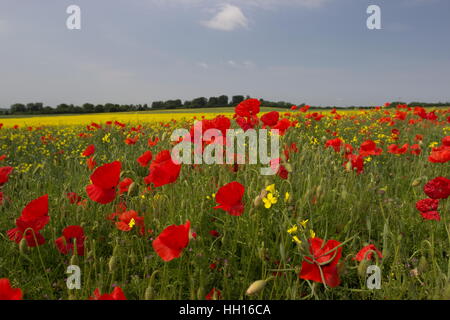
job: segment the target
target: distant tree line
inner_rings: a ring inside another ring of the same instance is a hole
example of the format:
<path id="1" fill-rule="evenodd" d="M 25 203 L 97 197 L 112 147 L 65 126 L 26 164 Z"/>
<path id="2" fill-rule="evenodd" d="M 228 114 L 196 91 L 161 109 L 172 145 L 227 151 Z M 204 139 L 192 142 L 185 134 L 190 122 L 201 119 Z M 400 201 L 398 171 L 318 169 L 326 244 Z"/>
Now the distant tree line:
<path id="1" fill-rule="evenodd" d="M 60 104 L 55 108 L 49 106 L 45 106 L 40 102 L 26 104 L 18 103 L 12 105 L 9 110 L 3 110 L 3 114 L 77 114 L 94 113 L 115 112 L 138 111 L 143 111 L 150 110 L 147 104 L 142 105 L 140 104 L 136 105 L 132 104 L 130 105 L 114 104 L 110 103 L 102 104 L 96 104 L 86 103 L 81 106 L 70 104 Z"/>
<path id="2" fill-rule="evenodd" d="M 0 113 L 4 115 L 14 114 L 18 115 L 23 114 L 76 114 L 99 113 L 122 112 L 145 111 L 167 109 L 180 109 L 209 108 L 235 106 L 247 99 L 251 96 L 238 95 L 232 96 L 231 99 L 226 95 L 222 95 L 215 97 L 199 97 L 192 100 L 185 100 L 177 99 L 162 101 L 154 101 L 150 107 L 146 104 L 115 104 L 111 103 L 101 104 L 96 104 L 86 103 L 80 106 L 71 104 L 60 104 L 55 108 L 47 106 L 40 102 L 29 103 L 25 104 L 19 103 L 13 104 L 9 109 L 0 109 Z M 394 108 L 400 104 L 405 104 L 411 107 L 419 106 L 428 107 L 441 107 L 450 106 L 450 102 L 429 103 L 419 102 L 415 102 L 407 103 L 398 101 L 391 103 L 390 107 Z M 286 109 L 290 109 L 294 104 L 290 102 L 280 101 L 276 102 L 262 99 L 260 99 L 262 107 L 272 107 Z M 373 108 L 365 106 L 350 106 L 348 107 L 339 109 L 350 109 Z M 312 109 L 331 109 L 335 106 L 328 106 L 324 107 L 318 106 L 311 106 Z M 301 107 L 306 104 L 296 104 Z"/>

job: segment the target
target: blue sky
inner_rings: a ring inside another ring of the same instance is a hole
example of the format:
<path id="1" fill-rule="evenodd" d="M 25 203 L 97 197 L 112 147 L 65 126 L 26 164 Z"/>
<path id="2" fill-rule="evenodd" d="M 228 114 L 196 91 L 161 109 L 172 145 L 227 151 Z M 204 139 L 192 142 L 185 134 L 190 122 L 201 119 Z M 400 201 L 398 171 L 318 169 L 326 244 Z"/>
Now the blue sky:
<path id="1" fill-rule="evenodd" d="M 276 101 L 280 100 L 317 105 L 378 105 L 388 101 L 450 101 L 450 1 L 446 0 L 220 0 L 19 0 L 1 0 L 0 8 L 0 108 L 19 102 L 41 102 L 53 106 L 62 103 L 143 103 L 174 98 L 191 99 L 200 96 L 208 96 L 242 94 Z M 81 30 L 68 30 L 66 26 L 66 8 L 73 3 L 81 8 Z M 367 7 L 372 4 L 380 5 L 382 30 L 370 30 L 366 28 Z"/>

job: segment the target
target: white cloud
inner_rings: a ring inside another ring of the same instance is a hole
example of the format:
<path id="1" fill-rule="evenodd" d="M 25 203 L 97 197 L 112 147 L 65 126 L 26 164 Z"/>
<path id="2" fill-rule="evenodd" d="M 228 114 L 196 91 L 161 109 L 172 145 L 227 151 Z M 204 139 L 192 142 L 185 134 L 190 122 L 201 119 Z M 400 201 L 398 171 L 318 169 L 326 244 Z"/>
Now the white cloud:
<path id="1" fill-rule="evenodd" d="M 238 62 L 234 60 L 228 60 L 226 63 L 227 66 L 234 68 L 248 69 L 252 69 L 256 67 L 255 63 L 252 61 L 251 60 L 247 60 L 242 62 Z"/>
<path id="2" fill-rule="evenodd" d="M 225 31 L 231 31 L 241 27 L 248 27 L 248 20 L 240 8 L 236 6 L 227 4 L 221 6 L 219 11 L 213 18 L 208 21 L 201 22 L 202 24 L 209 28 Z"/>

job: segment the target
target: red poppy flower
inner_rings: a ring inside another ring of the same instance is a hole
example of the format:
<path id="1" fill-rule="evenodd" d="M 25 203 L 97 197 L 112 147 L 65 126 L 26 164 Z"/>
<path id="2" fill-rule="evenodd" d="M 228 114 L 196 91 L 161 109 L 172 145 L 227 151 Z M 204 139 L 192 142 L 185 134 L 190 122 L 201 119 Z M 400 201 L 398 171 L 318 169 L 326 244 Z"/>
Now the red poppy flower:
<path id="1" fill-rule="evenodd" d="M 270 127 L 275 126 L 278 122 L 279 118 L 279 114 L 277 111 L 274 111 L 267 113 L 262 116 L 261 115 L 261 120 L 265 125 Z"/>
<path id="2" fill-rule="evenodd" d="M 60 253 L 67 255 L 68 254 L 74 254 L 75 244 L 76 246 L 76 254 L 80 256 L 84 256 L 84 242 L 85 238 L 83 228 L 79 226 L 73 225 L 75 226 L 69 226 L 64 229 L 61 237 L 57 238 L 55 241 L 56 246 Z"/>
<path id="3" fill-rule="evenodd" d="M 211 230 L 210 229 L 209 234 L 214 237 L 219 237 L 220 235 L 221 234 L 217 231 L 215 230 Z"/>
<path id="4" fill-rule="evenodd" d="M 7 155 L 1 155 L 0 157 L 0 161 L 2 161 L 6 159 L 7 157 Z"/>
<path id="5" fill-rule="evenodd" d="M 183 225 L 172 225 L 164 229 L 161 233 L 152 243 L 152 245 L 157 254 L 165 261 L 167 262 L 179 257 L 184 248 L 186 248 L 189 242 L 190 222 L 189 220 Z"/>
<path id="6" fill-rule="evenodd" d="M 213 208 L 216 209 L 222 209 L 229 214 L 235 216 L 241 216 L 244 210 L 244 205 L 242 201 L 243 196 L 245 191 L 245 189 L 243 185 L 237 182 L 232 182 L 225 185 L 219 189 L 216 195 L 215 200 L 219 205 Z"/>
<path id="7" fill-rule="evenodd" d="M 153 139 L 148 139 L 148 146 L 152 147 L 157 145 L 158 141 L 159 143 L 159 139 L 157 136 L 156 138 L 152 140 Z"/>
<path id="8" fill-rule="evenodd" d="M 92 144 L 88 146 L 85 150 L 82 155 L 86 157 L 88 157 L 95 153 L 95 145 Z"/>
<path id="9" fill-rule="evenodd" d="M 407 144 L 405 144 L 401 147 L 400 147 L 397 145 L 393 144 L 388 146 L 388 152 L 394 154 L 405 154 L 408 150 L 409 145 Z"/>
<path id="10" fill-rule="evenodd" d="M 288 177 L 289 173 L 285 167 L 286 166 L 280 165 L 277 175 L 281 178 L 283 179 L 287 179 Z"/>
<path id="11" fill-rule="evenodd" d="M 243 101 L 235 108 L 235 112 L 238 116 L 243 117 L 249 118 L 257 115 L 260 111 L 260 106 L 261 102 L 257 99 L 248 99 L 244 101 Z"/>
<path id="12" fill-rule="evenodd" d="M 363 142 L 360 147 L 359 154 L 363 157 L 374 156 L 379 155 L 382 153 L 382 149 L 376 147 L 376 143 L 375 142 L 371 140 L 366 140 L 368 141 Z"/>
<path id="13" fill-rule="evenodd" d="M 15 168 L 8 166 L 6 167 L 1 167 L 0 170 L 0 186 L 1 186 L 7 182 L 8 182 L 9 176 L 13 170 Z"/>
<path id="14" fill-rule="evenodd" d="M 382 253 L 372 244 L 369 245 L 364 247 L 357 253 L 357 254 L 354 259 L 354 260 L 361 261 L 365 259 L 366 260 L 372 260 L 374 252 L 377 254 L 380 259 L 382 259 Z"/>
<path id="15" fill-rule="evenodd" d="M 442 145 L 438 147 L 434 148 L 433 148 L 428 160 L 431 162 L 436 163 L 445 163 L 449 161 L 450 161 L 450 136 L 447 136 L 442 139 Z"/>
<path id="16" fill-rule="evenodd" d="M 221 291 L 215 288 L 214 288 L 206 295 L 205 299 L 208 300 L 212 300 L 216 297 L 217 299 L 221 299 Z"/>
<path id="17" fill-rule="evenodd" d="M 16 221 L 16 227 L 6 232 L 10 240 L 19 243 L 25 237 L 28 246 L 33 247 L 41 245 L 45 243 L 45 239 L 39 232 L 48 223 L 50 219 L 48 215 L 48 195 L 45 195 L 32 201 L 24 208 L 20 217 Z"/>
<path id="18" fill-rule="evenodd" d="M 100 291 L 97 287 L 94 291 L 94 295 L 93 297 L 89 297 L 89 300 L 127 300 L 121 288 L 119 287 L 115 287 L 113 291 L 109 294 L 100 294 Z"/>
<path id="19" fill-rule="evenodd" d="M 111 202 L 115 199 L 117 186 L 119 184 L 121 167 L 121 162 L 115 161 L 116 162 L 109 163 L 97 168 L 94 172 L 90 177 L 92 184 L 86 187 L 86 191 L 90 199 L 98 203 L 102 204 L 106 204 Z"/>
<path id="20" fill-rule="evenodd" d="M 442 139 L 442 144 L 447 147 L 450 147 L 450 136 L 447 136 Z"/>
<path id="21" fill-rule="evenodd" d="M 306 113 L 310 108 L 310 106 L 308 105 L 306 105 L 302 107 L 298 110 L 301 112 Z"/>
<path id="22" fill-rule="evenodd" d="M 418 144 L 414 144 L 410 146 L 410 153 L 414 155 L 420 155 L 421 151 L 421 149 L 419 145 Z"/>
<path id="23" fill-rule="evenodd" d="M 124 143 L 125 142 L 128 145 L 135 145 L 139 139 L 139 136 L 134 136 L 136 137 L 130 138 L 130 137 L 125 139 Z"/>
<path id="24" fill-rule="evenodd" d="M 153 156 L 151 151 L 145 151 L 137 160 L 137 162 L 143 167 L 147 167 L 152 159 Z"/>
<path id="25" fill-rule="evenodd" d="M 439 199 L 434 199 L 426 198 L 428 199 L 423 199 L 416 202 L 416 208 L 420 211 L 422 212 L 435 211 L 438 209 L 439 201 Z"/>
<path id="26" fill-rule="evenodd" d="M 361 155 L 357 155 L 351 154 L 346 156 L 348 160 L 344 163 L 344 165 L 345 167 L 350 160 L 351 167 L 352 169 L 357 171 L 357 174 L 359 174 L 363 172 L 364 170 L 364 159 Z"/>
<path id="27" fill-rule="evenodd" d="M 97 165 L 97 163 L 94 159 L 93 157 L 89 157 L 86 161 L 87 166 L 91 171 L 94 170 Z"/>
<path id="28" fill-rule="evenodd" d="M 311 280 L 317 282 L 323 283 L 332 288 L 337 286 L 340 284 L 340 280 L 337 267 L 342 251 L 342 247 L 338 247 L 341 243 L 335 240 L 328 240 L 324 245 L 324 240 L 317 238 L 309 239 L 309 250 L 313 258 L 307 256 L 303 262 L 299 278 L 306 280 Z"/>
<path id="29" fill-rule="evenodd" d="M 450 161 L 450 147 L 442 146 L 441 147 L 433 148 L 433 149 L 428 159 L 430 162 L 437 163 L 445 163 L 449 161 Z"/>
<path id="30" fill-rule="evenodd" d="M 421 212 L 421 216 L 426 220 L 431 220 L 440 221 L 441 219 L 439 212 L 435 211 L 430 211 L 428 212 Z"/>
<path id="31" fill-rule="evenodd" d="M 131 184 L 133 183 L 133 180 L 130 178 L 124 178 L 119 184 L 119 194 L 127 193 Z"/>
<path id="32" fill-rule="evenodd" d="M 82 201 L 81 195 L 80 197 L 77 193 L 73 192 L 69 192 L 68 194 L 67 192 L 67 197 L 70 203 L 73 204 L 77 204 Z"/>
<path id="33" fill-rule="evenodd" d="M 175 164 L 172 160 L 171 155 L 169 150 L 164 150 L 159 153 L 153 161 L 150 166 L 150 172 L 148 176 L 144 180 L 146 184 L 153 183 L 154 187 L 157 187 L 172 183 L 176 181 L 179 175 L 181 168 L 181 164 Z"/>
<path id="34" fill-rule="evenodd" d="M 259 123 L 259 119 L 255 116 L 256 117 L 251 117 L 247 118 L 243 117 L 237 117 L 236 119 L 236 123 L 245 131 L 252 129 Z"/>
<path id="35" fill-rule="evenodd" d="M 277 130 L 279 130 L 279 134 L 280 136 L 284 136 L 287 130 L 291 127 L 292 123 L 288 120 L 290 119 L 282 118 L 284 119 L 279 120 L 276 125 L 272 127 L 272 129 Z"/>
<path id="36" fill-rule="evenodd" d="M 134 226 L 135 225 L 141 227 L 141 233 L 143 233 L 144 229 L 144 217 L 139 216 L 137 212 L 133 210 L 128 211 L 124 212 L 123 213 L 119 215 L 119 220 L 116 224 L 117 229 L 121 230 L 126 232 L 131 231 Z"/>
<path id="37" fill-rule="evenodd" d="M 9 279 L 5 278 L 1 278 L 3 279 L 0 279 L 0 301 L 9 300 L 22 300 L 22 290 L 19 288 L 13 288 L 11 287 Z"/>
<path id="38" fill-rule="evenodd" d="M 424 187 L 424 192 L 432 199 L 445 199 L 450 196 L 450 180 L 444 177 L 438 177 L 428 182 Z"/>
<path id="39" fill-rule="evenodd" d="M 343 141 L 339 138 L 334 138 L 336 139 L 331 139 L 326 142 L 325 145 L 326 148 L 331 147 L 333 148 L 335 152 L 340 152 L 340 150 L 343 144 Z"/>
<path id="40" fill-rule="evenodd" d="M 124 123 L 122 123 L 118 121 L 114 121 L 114 125 L 118 126 L 117 127 L 123 128 L 127 125 Z"/>

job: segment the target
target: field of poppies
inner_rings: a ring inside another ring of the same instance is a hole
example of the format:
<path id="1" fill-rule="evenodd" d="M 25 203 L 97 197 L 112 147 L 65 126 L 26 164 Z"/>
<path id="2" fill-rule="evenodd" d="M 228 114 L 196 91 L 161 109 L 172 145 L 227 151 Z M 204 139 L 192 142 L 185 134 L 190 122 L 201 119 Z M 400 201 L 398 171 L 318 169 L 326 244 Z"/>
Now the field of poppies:
<path id="1" fill-rule="evenodd" d="M 388 104 L 368 110 L 347 112 L 336 110 L 324 113 L 310 111 L 308 106 L 293 107 L 288 111 L 263 112 L 255 98 L 243 102 L 228 114 L 191 114 L 165 115 L 164 120 L 149 117 L 146 121 L 106 114 L 64 123 L 64 117 L 47 117 L 47 123 L 26 126 L 13 122 L 19 119 L 0 119 L 0 194 L 0 299 L 75 299 L 79 300 L 160 299 L 321 299 L 450 299 L 450 108 L 427 109 L 402 105 L 392 108 Z M 260 175 L 260 164 L 175 164 L 171 158 L 171 150 L 177 142 L 169 140 L 173 131 L 180 128 L 193 129 L 194 121 L 202 121 L 203 128 L 216 128 L 223 134 L 230 128 L 254 129 L 267 128 L 278 129 L 281 143 L 280 158 L 272 160 L 279 164 L 275 176 Z M 367 267 L 377 265 L 381 271 L 380 289 L 370 289 L 367 284 Z M 68 289 L 68 266 L 79 266 L 81 284 L 79 289 Z"/>

